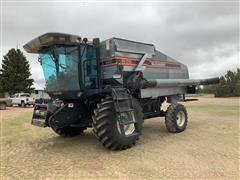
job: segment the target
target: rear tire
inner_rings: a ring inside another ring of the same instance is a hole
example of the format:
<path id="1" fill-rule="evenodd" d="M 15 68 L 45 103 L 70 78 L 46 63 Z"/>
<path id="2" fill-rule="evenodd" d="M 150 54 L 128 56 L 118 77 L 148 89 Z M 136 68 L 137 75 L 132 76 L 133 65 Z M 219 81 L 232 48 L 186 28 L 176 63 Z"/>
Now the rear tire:
<path id="1" fill-rule="evenodd" d="M 117 114 L 115 111 L 114 105 L 113 101 L 111 97 L 107 97 L 102 101 L 94 111 L 93 120 L 93 132 L 97 138 L 104 147 L 108 149 L 115 150 L 123 150 L 132 147 L 136 142 L 139 138 L 139 136 L 141 133 L 142 128 L 143 120 L 142 108 L 137 100 L 133 98 L 132 101 L 133 101 L 134 115 L 136 122 L 124 126 L 119 124 L 119 122 Z M 124 134 L 120 132 L 120 126 L 123 126 L 124 130 Z"/>
<path id="2" fill-rule="evenodd" d="M 188 117 L 186 109 L 182 104 L 174 103 L 168 107 L 167 112 L 165 118 L 165 124 L 168 131 L 172 133 L 179 133 L 185 130 L 187 126 L 188 121 Z"/>
<path id="3" fill-rule="evenodd" d="M 26 107 L 26 106 L 23 100 L 21 103 L 21 107 Z"/>
<path id="4" fill-rule="evenodd" d="M 0 110 L 6 110 L 6 104 L 4 103 L 0 103 Z"/>
<path id="5" fill-rule="evenodd" d="M 84 130 L 88 128 L 84 127 L 74 127 L 66 126 L 68 127 L 58 128 L 52 128 L 54 132 L 63 137 L 71 137 L 81 135 L 84 131 Z"/>

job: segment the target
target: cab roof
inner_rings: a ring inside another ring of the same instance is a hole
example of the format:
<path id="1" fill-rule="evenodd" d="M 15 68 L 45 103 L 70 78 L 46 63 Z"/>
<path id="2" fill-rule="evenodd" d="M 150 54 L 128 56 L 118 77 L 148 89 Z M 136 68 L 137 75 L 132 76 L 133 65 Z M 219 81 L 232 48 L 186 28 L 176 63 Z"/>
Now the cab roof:
<path id="1" fill-rule="evenodd" d="M 81 37 L 76 35 L 60 33 L 56 32 L 50 32 L 37 37 L 30 41 L 22 47 L 29 53 L 38 53 L 43 47 L 47 47 L 56 44 L 72 45 L 76 45 L 80 43 L 81 41 Z"/>

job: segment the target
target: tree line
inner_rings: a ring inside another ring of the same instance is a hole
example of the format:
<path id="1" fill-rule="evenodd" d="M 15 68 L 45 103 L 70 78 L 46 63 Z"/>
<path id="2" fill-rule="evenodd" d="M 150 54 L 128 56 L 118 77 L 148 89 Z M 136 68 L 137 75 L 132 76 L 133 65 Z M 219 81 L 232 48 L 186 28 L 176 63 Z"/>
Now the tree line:
<path id="1" fill-rule="evenodd" d="M 214 97 L 233 97 L 240 96 L 240 70 L 238 67 L 237 70 L 235 72 L 229 70 L 225 75 L 220 77 L 220 81 L 219 84 L 213 85 L 207 85 L 202 88 L 198 90 L 198 93 L 202 93 L 213 94 L 216 96 Z"/>

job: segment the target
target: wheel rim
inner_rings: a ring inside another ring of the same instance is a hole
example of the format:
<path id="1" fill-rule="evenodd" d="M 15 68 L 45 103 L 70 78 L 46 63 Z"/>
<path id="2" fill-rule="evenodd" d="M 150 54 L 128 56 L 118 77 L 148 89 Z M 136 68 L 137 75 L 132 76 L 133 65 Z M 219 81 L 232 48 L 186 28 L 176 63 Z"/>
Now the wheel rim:
<path id="1" fill-rule="evenodd" d="M 129 115 L 131 114 L 127 113 L 122 113 L 118 115 L 117 126 L 117 128 L 120 134 L 123 134 L 124 133 L 125 136 L 128 136 L 134 133 L 135 131 L 135 124 L 133 123 L 125 125 L 121 124 L 120 123 L 119 121 L 121 117 L 124 119 L 129 118 Z M 135 119 L 134 115 L 131 117 L 133 117 L 135 121 Z M 122 125 L 122 129 L 121 131 L 121 127 Z M 123 129 L 123 132 L 122 131 Z"/>
<path id="2" fill-rule="evenodd" d="M 181 126 L 179 127 L 183 126 L 186 120 L 186 117 L 184 112 L 183 111 L 179 111 L 177 115 L 177 121 L 176 121 L 178 126 Z"/>

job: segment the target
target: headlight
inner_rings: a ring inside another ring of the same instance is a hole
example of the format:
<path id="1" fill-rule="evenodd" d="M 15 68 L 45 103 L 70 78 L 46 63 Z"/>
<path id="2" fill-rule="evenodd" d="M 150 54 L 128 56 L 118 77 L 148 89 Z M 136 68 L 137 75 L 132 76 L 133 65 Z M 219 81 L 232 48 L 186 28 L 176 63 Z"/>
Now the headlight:
<path id="1" fill-rule="evenodd" d="M 115 79 L 119 79 L 122 78 L 122 74 L 113 74 L 113 78 Z"/>

